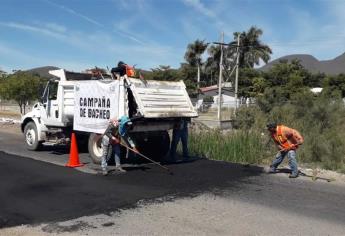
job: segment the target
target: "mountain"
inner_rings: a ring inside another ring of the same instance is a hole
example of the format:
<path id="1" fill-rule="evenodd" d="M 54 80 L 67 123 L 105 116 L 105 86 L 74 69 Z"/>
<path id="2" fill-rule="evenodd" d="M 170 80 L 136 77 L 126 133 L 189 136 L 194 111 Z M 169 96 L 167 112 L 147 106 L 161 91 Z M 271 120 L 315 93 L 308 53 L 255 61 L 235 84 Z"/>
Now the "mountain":
<path id="1" fill-rule="evenodd" d="M 50 78 L 54 78 L 54 76 L 48 73 L 50 72 L 47 71 L 52 70 L 60 69 L 60 68 L 53 66 L 43 66 L 45 67 L 40 67 L 31 69 L 26 71 L 27 72 L 35 75 L 39 75 L 40 77 L 50 79 Z"/>
<path id="2" fill-rule="evenodd" d="M 331 60 L 326 60 L 320 61 L 314 57 L 310 55 L 306 54 L 297 54 L 285 56 L 282 57 L 272 61 L 260 68 L 260 70 L 266 71 L 270 69 L 273 65 L 279 63 L 279 61 L 284 60 L 290 61 L 296 59 L 300 61 L 301 63 L 305 68 L 306 69 L 312 73 L 324 73 L 330 75 L 336 75 L 341 73 L 345 73 L 345 53 L 343 53 L 343 54 Z"/>

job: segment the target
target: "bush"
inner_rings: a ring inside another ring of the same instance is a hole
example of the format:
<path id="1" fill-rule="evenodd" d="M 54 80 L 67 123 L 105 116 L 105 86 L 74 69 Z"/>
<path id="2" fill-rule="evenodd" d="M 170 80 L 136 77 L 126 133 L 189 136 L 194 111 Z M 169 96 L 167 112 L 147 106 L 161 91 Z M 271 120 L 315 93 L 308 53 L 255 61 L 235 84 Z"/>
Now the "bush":
<path id="1" fill-rule="evenodd" d="M 313 166 L 318 166 L 323 168 L 345 172 L 345 106 L 342 100 L 331 99 L 323 96 L 317 97 L 310 96 L 310 94 L 300 94 L 300 97 L 279 106 L 273 106 L 269 113 L 263 112 L 258 106 L 246 107 L 238 109 L 234 123 L 235 130 L 225 134 L 220 131 L 204 132 L 194 132 L 190 134 L 190 149 L 193 154 L 204 156 L 211 159 L 245 163 L 263 163 L 267 164 L 273 159 L 276 149 L 274 144 L 266 130 L 266 122 L 272 121 L 286 125 L 299 131 L 305 139 L 305 142 L 298 151 L 298 162 Z"/>

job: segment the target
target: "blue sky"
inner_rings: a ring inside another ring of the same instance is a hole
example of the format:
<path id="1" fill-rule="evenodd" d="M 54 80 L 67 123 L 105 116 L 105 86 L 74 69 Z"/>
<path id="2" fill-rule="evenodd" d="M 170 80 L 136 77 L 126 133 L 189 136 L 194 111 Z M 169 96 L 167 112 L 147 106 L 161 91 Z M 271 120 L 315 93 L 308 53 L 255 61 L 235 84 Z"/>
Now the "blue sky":
<path id="1" fill-rule="evenodd" d="M 71 70 L 78 71 L 96 66 L 103 67 L 111 67 L 120 60 L 144 69 L 156 68 L 160 65 L 169 65 L 177 69 L 183 60 L 187 45 L 197 39 L 203 39 L 209 42 L 218 41 L 223 30 L 225 34 L 225 42 L 233 40 L 233 32 L 247 30 L 253 25 L 261 28 L 264 32 L 262 41 L 270 46 L 273 51 L 272 59 L 289 54 L 302 53 L 312 54 L 320 60 L 331 59 L 345 52 L 345 0 L 1 0 L 0 7 L 0 69 L 10 72 L 14 69 L 28 69 L 41 66 L 53 65 Z"/>

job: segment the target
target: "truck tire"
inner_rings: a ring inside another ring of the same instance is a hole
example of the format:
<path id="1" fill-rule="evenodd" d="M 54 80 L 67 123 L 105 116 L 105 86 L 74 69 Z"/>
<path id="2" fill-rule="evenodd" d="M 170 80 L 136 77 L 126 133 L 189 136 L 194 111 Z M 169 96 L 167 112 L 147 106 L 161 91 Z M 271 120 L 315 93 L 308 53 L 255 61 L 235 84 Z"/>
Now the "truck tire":
<path id="1" fill-rule="evenodd" d="M 99 164 L 101 163 L 102 149 L 101 144 L 102 140 L 102 136 L 101 134 L 91 133 L 88 140 L 88 148 L 89 154 L 94 164 Z"/>
<path id="2" fill-rule="evenodd" d="M 135 139 L 135 141 L 139 151 L 146 156 L 156 161 L 159 161 L 163 159 L 167 154 L 169 150 L 170 146 L 170 139 L 169 135 L 167 131 L 160 131 L 158 132 L 150 132 L 149 134 L 140 136 Z"/>
<path id="3" fill-rule="evenodd" d="M 32 120 L 25 125 L 24 131 L 25 145 L 28 150 L 33 150 L 31 151 L 39 150 L 41 147 L 41 142 L 38 141 L 38 133 L 36 125 Z"/>

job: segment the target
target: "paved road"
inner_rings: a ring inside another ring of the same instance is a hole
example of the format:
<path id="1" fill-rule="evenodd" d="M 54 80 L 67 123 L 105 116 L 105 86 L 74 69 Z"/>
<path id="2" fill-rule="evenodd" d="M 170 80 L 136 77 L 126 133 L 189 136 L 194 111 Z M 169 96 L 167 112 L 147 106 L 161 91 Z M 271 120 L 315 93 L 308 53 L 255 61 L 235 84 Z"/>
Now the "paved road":
<path id="1" fill-rule="evenodd" d="M 192 194 L 219 189 L 235 187 L 246 177 L 260 174 L 260 168 L 247 168 L 236 165 L 204 160 L 200 160 L 193 162 L 173 165 L 169 166 L 175 174 L 171 175 L 158 167 L 152 165 L 137 169 L 131 169 L 125 174 L 114 174 L 106 177 L 98 175 L 92 175 L 76 171 L 75 170 L 0 152 L 0 227 L 37 223 L 49 221 L 59 221 L 82 216 L 110 212 L 118 209 L 132 207 L 138 201 L 144 199 L 151 199 L 168 195 L 179 196 L 188 196 Z"/>
<path id="2" fill-rule="evenodd" d="M 174 227 L 169 231 L 173 234 L 175 228 L 191 230 L 182 232 L 207 232 L 207 226 L 216 225 L 209 229 L 211 234 L 215 230 L 223 230 L 224 234 L 246 235 L 247 230 L 242 227 L 250 227 L 252 233 L 259 236 L 261 232 L 267 232 L 275 235 L 280 232 L 285 235 L 323 234 L 336 235 L 345 235 L 345 186 L 323 182 L 313 182 L 307 178 L 289 179 L 285 176 L 268 175 L 262 172 L 261 168 L 244 166 L 227 163 L 211 161 L 201 159 L 193 162 L 169 165 L 175 175 L 170 175 L 159 167 L 152 165 L 129 167 L 127 174 L 113 174 L 106 177 L 82 172 L 51 163 L 65 164 L 68 155 L 57 152 L 52 149 L 40 152 L 27 152 L 22 146 L 21 137 L 15 134 L 9 135 L 0 133 L 0 149 L 19 154 L 14 156 L 0 151 L 0 227 L 47 222 L 59 222 L 84 216 L 110 213 L 122 209 L 130 209 L 137 206 L 138 201 L 155 199 L 171 195 L 173 199 L 189 196 L 200 196 L 204 193 L 210 193 L 214 196 L 219 196 L 219 200 L 199 201 L 198 197 L 184 203 L 176 201 L 178 205 L 174 207 L 177 217 L 181 216 L 187 218 L 200 207 L 205 215 L 196 215 L 201 219 L 193 219 L 192 225 L 181 226 L 172 224 L 163 224 L 166 220 L 160 215 L 161 224 L 166 228 L 170 225 Z M 143 224 L 147 226 L 146 220 L 158 213 L 149 212 L 142 218 Z M 200 224 L 202 218 L 204 231 L 191 227 L 196 224 Z M 117 231 L 128 233 L 142 232 L 140 227 L 135 231 Z M 128 224 L 124 228 L 129 229 L 128 225 L 132 225 L 133 218 L 129 217 Z M 230 225 L 239 231 L 232 231 L 225 225 Z M 84 168 L 92 170 L 93 166 L 89 164 Z M 32 158 L 21 157 L 17 155 L 28 155 Z M 195 201 L 201 202 L 196 208 Z M 90 222 L 97 222 L 94 217 Z M 208 222 L 209 218 L 214 220 Z M 150 233 L 157 231 L 146 231 Z M 164 215 L 169 214 L 165 211 Z"/>
<path id="3" fill-rule="evenodd" d="M 44 146 L 43 151 L 28 151 L 24 144 L 24 138 L 18 129 L 18 133 L 10 132 L 0 132 L 0 150 L 6 151 L 8 153 L 21 156 L 29 157 L 33 159 L 55 164 L 57 165 L 64 166 L 68 161 L 69 155 L 69 151 L 68 147 L 64 146 L 55 147 L 53 146 Z M 90 173 L 97 173 L 99 166 L 92 163 L 88 153 L 80 152 L 79 155 L 80 161 L 86 165 L 82 168 L 78 168 L 78 170 L 83 172 Z"/>

